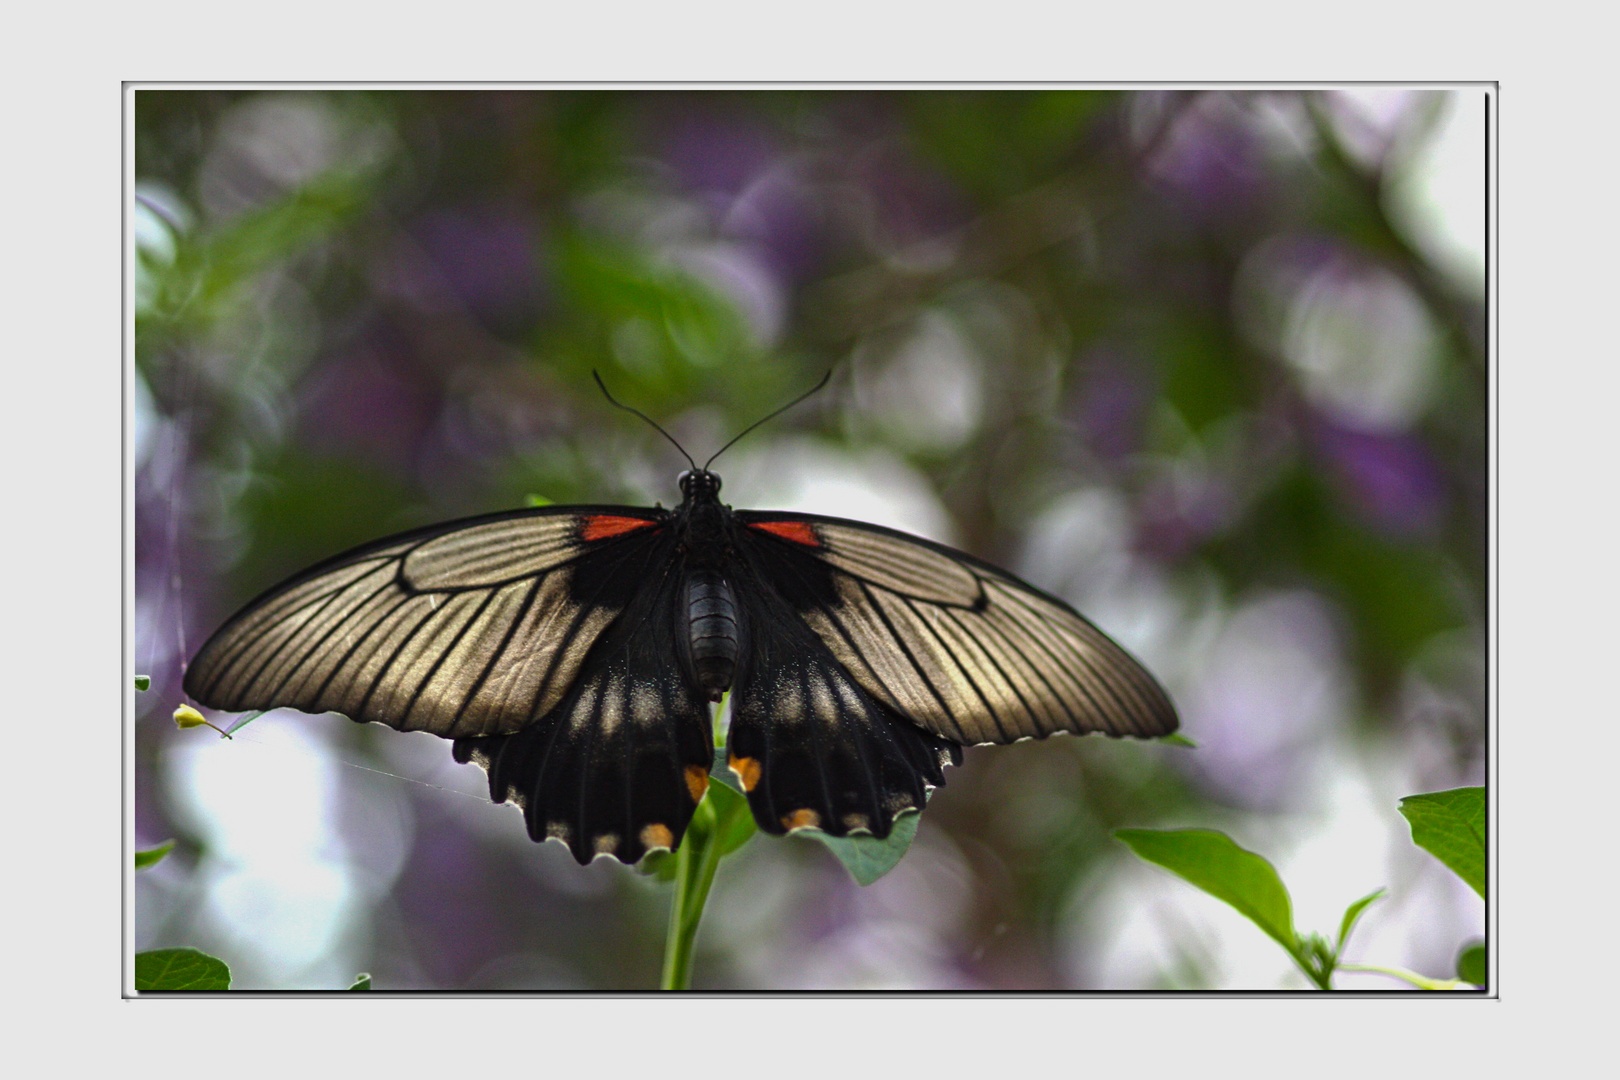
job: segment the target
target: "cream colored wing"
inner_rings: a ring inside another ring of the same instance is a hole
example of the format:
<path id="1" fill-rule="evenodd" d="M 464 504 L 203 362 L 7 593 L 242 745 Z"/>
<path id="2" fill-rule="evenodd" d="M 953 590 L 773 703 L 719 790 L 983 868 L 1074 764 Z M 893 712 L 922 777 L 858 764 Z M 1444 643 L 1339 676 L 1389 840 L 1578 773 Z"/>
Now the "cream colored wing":
<path id="1" fill-rule="evenodd" d="M 426 730 L 449 738 L 513 733 L 553 708 L 571 685 L 591 645 L 625 606 L 619 565 L 647 563 L 664 532 L 652 510 L 572 507 L 521 511 L 452 523 L 370 544 L 336 557 L 266 592 L 231 619 L 203 646 L 187 670 L 184 688 L 201 704 L 230 711 L 291 707 L 312 713 L 331 711 L 405 730 Z"/>
<path id="2" fill-rule="evenodd" d="M 829 518 L 752 512 L 739 516 L 772 552 L 765 561 L 798 567 L 789 600 L 863 689 L 933 734 L 966 744 L 1003 743 L 1066 732 L 1157 737 L 1175 731 L 1178 721 L 1169 697 L 1140 663 L 1064 602 L 959 551 L 880 527 Z M 788 572 L 778 566 L 769 572 L 785 580 Z"/>

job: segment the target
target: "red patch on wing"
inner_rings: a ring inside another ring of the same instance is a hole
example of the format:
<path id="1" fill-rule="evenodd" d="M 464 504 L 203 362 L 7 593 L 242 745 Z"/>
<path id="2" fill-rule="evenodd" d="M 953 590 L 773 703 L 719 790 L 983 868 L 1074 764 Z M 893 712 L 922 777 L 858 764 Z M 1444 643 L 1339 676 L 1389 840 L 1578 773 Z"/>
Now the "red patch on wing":
<path id="1" fill-rule="evenodd" d="M 819 548 L 822 544 L 809 521 L 769 521 L 752 523 L 750 527 L 802 545 Z"/>
<path id="2" fill-rule="evenodd" d="M 594 515 L 584 518 L 581 531 L 581 539 L 588 542 L 619 536 L 636 530 L 656 526 L 656 522 L 644 519 L 609 515 Z"/>

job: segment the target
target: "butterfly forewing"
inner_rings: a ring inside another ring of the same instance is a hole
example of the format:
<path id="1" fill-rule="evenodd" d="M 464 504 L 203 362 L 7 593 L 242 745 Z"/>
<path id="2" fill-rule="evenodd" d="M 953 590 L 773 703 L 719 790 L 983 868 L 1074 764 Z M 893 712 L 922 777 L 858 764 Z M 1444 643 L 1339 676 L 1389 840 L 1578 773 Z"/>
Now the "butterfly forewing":
<path id="1" fill-rule="evenodd" d="M 572 685 L 592 643 L 620 613 L 634 590 L 611 586 L 617 565 L 643 569 L 662 532 L 657 512 L 627 508 L 542 508 L 459 522 L 396 537 L 338 556 L 259 597 L 217 632 L 194 658 L 185 678 L 186 691 L 204 705 L 231 711 L 293 707 L 308 712 L 340 711 L 353 719 L 454 737 L 514 732 L 554 707 Z M 641 525 L 595 541 L 581 539 L 595 521 L 608 517 Z M 585 558 L 597 565 L 581 573 Z"/>
<path id="2" fill-rule="evenodd" d="M 960 743 L 1004 743 L 1061 732 L 1156 736 L 1175 730 L 1175 712 L 1163 690 L 1133 658 L 1063 602 L 961 552 L 876 526 L 815 516 L 741 512 L 738 516 L 772 563 L 791 603 L 836 659 L 870 695 L 934 734 Z"/>

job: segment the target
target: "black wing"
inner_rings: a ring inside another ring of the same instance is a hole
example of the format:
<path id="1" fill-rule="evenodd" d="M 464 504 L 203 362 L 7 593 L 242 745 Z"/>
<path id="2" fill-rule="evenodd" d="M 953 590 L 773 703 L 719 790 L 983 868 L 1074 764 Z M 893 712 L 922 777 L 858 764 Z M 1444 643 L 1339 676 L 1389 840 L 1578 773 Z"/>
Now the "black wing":
<path id="1" fill-rule="evenodd" d="M 312 713 L 341 712 L 352 719 L 453 737 L 514 733 L 550 712 L 573 686 L 593 643 L 627 606 L 649 565 L 667 555 L 671 541 L 660 511 L 618 507 L 550 507 L 461 520 L 378 541 L 335 557 L 271 589 L 246 606 L 207 641 L 188 667 L 183 686 L 196 701 L 227 712 L 290 707 Z"/>
<path id="2" fill-rule="evenodd" d="M 943 766 L 961 763 L 961 747 L 917 727 L 861 687 L 782 595 L 779 567 L 746 544 L 739 547 L 740 567 L 733 580 L 740 617 L 738 665 L 732 695 L 727 750 L 730 767 L 741 779 L 757 824 L 774 835 L 803 827 L 816 827 L 836 836 L 860 829 L 886 838 L 898 813 L 923 809 L 931 789 L 944 784 Z"/>
<path id="3" fill-rule="evenodd" d="M 680 576 L 671 558 L 664 557 L 630 575 L 640 588 L 624 613 L 590 650 L 573 684 L 555 709 L 517 734 L 455 740 L 454 755 L 459 762 L 475 761 L 488 771 L 491 797 L 497 802 L 510 800 L 522 808 L 531 838 L 561 840 L 582 865 L 602 853 L 633 864 L 652 848 L 676 849 L 705 790 L 713 761 L 712 715 L 708 698 L 685 673 L 678 656 Z M 582 577 L 597 569 L 589 563 L 578 571 Z"/>
<path id="4" fill-rule="evenodd" d="M 744 511 L 736 513 L 753 559 L 831 655 L 871 698 L 937 736 L 962 744 L 1003 743 L 1064 732 L 1153 737 L 1170 734 L 1179 724 L 1168 695 L 1138 662 L 1068 605 L 1006 572 L 948 547 L 870 524 L 811 515 Z"/>

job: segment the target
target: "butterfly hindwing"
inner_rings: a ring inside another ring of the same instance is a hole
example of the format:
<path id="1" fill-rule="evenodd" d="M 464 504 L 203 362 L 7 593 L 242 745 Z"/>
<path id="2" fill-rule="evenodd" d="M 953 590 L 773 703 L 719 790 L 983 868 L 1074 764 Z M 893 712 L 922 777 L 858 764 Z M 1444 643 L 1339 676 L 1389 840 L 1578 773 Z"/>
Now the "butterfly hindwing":
<path id="1" fill-rule="evenodd" d="M 602 853 L 632 864 L 650 849 L 677 847 L 704 792 L 713 758 L 711 704 L 683 673 L 677 655 L 679 575 L 667 560 L 642 581 L 646 587 L 590 651 L 573 686 L 551 712 L 517 734 L 455 740 L 454 755 L 459 762 L 476 761 L 488 771 L 491 797 L 497 802 L 512 800 L 521 807 L 533 840 L 560 839 L 582 865 Z"/>
<path id="2" fill-rule="evenodd" d="M 1140 664 L 1064 602 L 961 552 L 875 525 L 811 515 L 738 511 L 757 563 L 842 668 L 873 698 L 938 736 L 961 744 L 1004 743 L 1066 731 L 1149 737 L 1171 733 L 1178 723 L 1166 693 Z"/>
<path id="3" fill-rule="evenodd" d="M 227 711 L 289 707 L 312 713 L 341 712 L 355 720 L 454 737 L 514 732 L 553 709 L 573 684 L 593 642 L 629 603 L 633 591 L 622 584 L 668 543 L 659 512 L 623 507 L 528 509 L 459 521 L 389 538 L 337 556 L 262 594 L 223 626 L 201 649 L 185 673 L 185 690 L 201 704 Z"/>
<path id="4" fill-rule="evenodd" d="M 943 765 L 960 763 L 960 747 L 912 724 L 866 692 L 836 661 L 826 646 L 780 595 L 774 582 L 759 575 L 760 567 L 746 560 L 734 584 L 745 622 L 740 634 L 745 642 L 731 699 L 732 718 L 727 738 L 728 762 L 745 787 L 756 822 L 765 831 L 776 834 L 811 825 L 836 836 L 860 829 L 886 838 L 898 813 L 924 808 L 930 790 L 944 784 Z"/>

